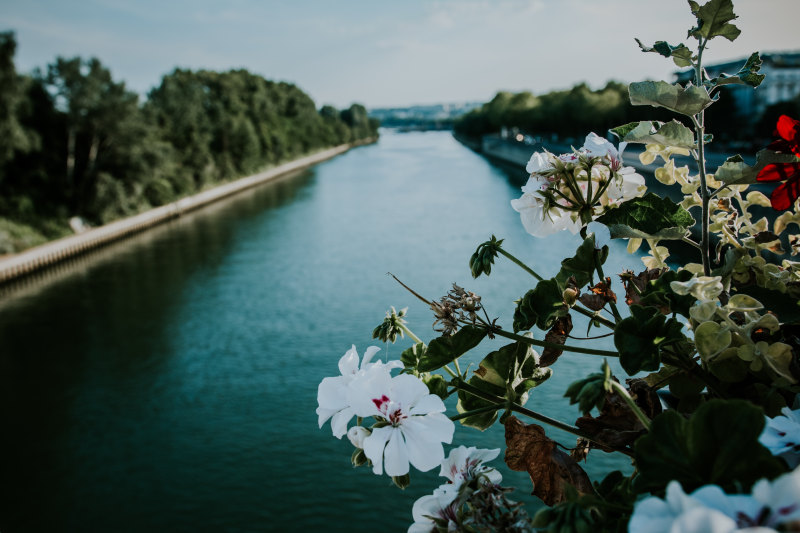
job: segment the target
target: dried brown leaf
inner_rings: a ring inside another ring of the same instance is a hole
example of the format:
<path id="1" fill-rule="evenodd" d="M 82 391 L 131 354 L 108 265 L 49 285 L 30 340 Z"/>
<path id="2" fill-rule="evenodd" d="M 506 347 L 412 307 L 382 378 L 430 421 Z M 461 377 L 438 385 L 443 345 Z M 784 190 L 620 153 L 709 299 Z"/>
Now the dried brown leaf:
<path id="1" fill-rule="evenodd" d="M 565 501 L 565 488 L 568 483 L 581 493 L 593 493 L 593 488 L 587 474 L 570 456 L 558 449 L 556 443 L 546 436 L 543 428 L 535 424 L 526 425 L 515 417 L 511 416 L 505 420 L 505 435 L 506 443 L 505 462 L 512 470 L 529 472 L 533 487 L 533 494 L 550 506 Z"/>
<path id="2" fill-rule="evenodd" d="M 573 327 L 571 316 L 569 314 L 558 318 L 545 336 L 545 342 L 556 343 L 561 345 L 565 344 L 567 338 Z M 547 367 L 554 364 L 564 350 L 553 348 L 545 348 L 540 356 L 539 366 L 543 367 Z"/>
<path id="3" fill-rule="evenodd" d="M 588 290 L 590 291 L 580 296 L 579 301 L 582 303 L 588 308 L 594 311 L 598 311 L 604 307 L 609 302 L 617 303 L 616 294 L 611 289 L 611 282 L 609 277 L 604 280 L 599 282 Z"/>
<path id="4" fill-rule="evenodd" d="M 669 269 L 648 269 L 636 275 L 631 271 L 627 271 L 620 275 L 626 292 L 626 305 L 640 304 L 640 295 L 645 289 L 650 281 L 657 279 Z"/>

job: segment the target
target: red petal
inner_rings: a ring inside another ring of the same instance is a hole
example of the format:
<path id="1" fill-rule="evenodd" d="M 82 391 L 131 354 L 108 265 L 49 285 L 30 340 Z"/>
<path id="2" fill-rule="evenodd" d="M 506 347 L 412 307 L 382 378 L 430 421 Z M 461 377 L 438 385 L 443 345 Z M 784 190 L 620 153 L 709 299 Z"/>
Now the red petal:
<path id="1" fill-rule="evenodd" d="M 800 141 L 800 121 L 793 119 L 786 115 L 781 115 L 777 121 L 776 132 L 780 137 L 796 146 Z"/>
<path id="2" fill-rule="evenodd" d="M 780 164 L 770 164 L 765 166 L 759 173 L 756 179 L 760 182 L 768 182 L 788 180 L 788 179 L 792 178 L 800 173 L 800 163 L 784 163 Z"/>
<path id="3" fill-rule="evenodd" d="M 791 207 L 800 195 L 800 175 L 794 179 L 787 181 L 776 188 L 772 193 L 770 197 L 772 207 L 777 210 L 785 210 Z"/>

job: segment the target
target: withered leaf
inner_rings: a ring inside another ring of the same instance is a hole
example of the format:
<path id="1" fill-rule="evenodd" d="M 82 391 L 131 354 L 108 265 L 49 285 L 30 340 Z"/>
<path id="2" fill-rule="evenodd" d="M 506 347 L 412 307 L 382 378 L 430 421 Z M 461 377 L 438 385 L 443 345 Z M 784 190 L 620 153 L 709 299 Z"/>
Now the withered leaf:
<path id="1" fill-rule="evenodd" d="M 543 428 L 535 424 L 526 425 L 514 416 L 509 416 L 505 422 L 505 438 L 506 442 L 505 463 L 514 471 L 528 471 L 533 485 L 533 494 L 551 506 L 566 500 L 565 491 L 568 483 L 579 492 L 589 494 L 593 493 L 592 485 L 587 474 L 569 455 L 558 449 L 555 442 L 547 437 Z"/>
<path id="2" fill-rule="evenodd" d="M 576 425 L 599 442 L 607 444 L 608 447 L 593 443 L 593 446 L 607 452 L 614 451 L 612 447 L 624 447 L 632 444 L 645 430 L 641 422 L 617 392 L 607 393 L 601 413 L 596 417 L 587 414 L 577 419 Z"/>
<path id="3" fill-rule="evenodd" d="M 565 344 L 567 338 L 573 327 L 571 316 L 569 314 L 558 318 L 545 336 L 545 342 L 556 343 L 561 345 Z M 539 367 L 547 367 L 553 365 L 563 352 L 563 350 L 549 347 L 544 349 L 541 355 L 539 363 Z"/>
<path id="4" fill-rule="evenodd" d="M 604 307 L 609 302 L 616 303 L 616 295 L 611 289 L 611 283 L 610 278 L 607 277 L 606 279 L 597 283 L 597 284 L 590 288 L 588 293 L 582 294 L 578 300 L 588 308 L 594 311 L 598 311 Z"/>
<path id="5" fill-rule="evenodd" d="M 627 271 L 620 275 L 624 287 L 626 292 L 626 305 L 640 304 L 640 295 L 645 289 L 649 282 L 659 278 L 668 268 L 663 269 L 648 269 L 636 275 L 631 271 Z"/>

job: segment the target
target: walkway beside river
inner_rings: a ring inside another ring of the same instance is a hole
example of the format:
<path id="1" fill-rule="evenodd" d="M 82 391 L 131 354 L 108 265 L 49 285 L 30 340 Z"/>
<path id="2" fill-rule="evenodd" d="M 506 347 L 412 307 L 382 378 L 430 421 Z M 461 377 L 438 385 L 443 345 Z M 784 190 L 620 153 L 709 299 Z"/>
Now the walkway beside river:
<path id="1" fill-rule="evenodd" d="M 180 216 L 185 213 L 295 171 L 321 162 L 336 156 L 356 146 L 375 141 L 371 140 L 342 145 L 315 153 L 247 177 L 226 183 L 166 205 L 83 232 L 47 243 L 4 258 L 0 259 L 0 284 L 19 278 L 115 241 L 121 239 Z"/>

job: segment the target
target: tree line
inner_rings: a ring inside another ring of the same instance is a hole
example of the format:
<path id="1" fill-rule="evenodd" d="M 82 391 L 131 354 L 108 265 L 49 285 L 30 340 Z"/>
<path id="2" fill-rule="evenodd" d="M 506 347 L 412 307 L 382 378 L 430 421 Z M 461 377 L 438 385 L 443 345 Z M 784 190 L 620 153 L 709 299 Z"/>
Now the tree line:
<path id="1" fill-rule="evenodd" d="M 602 89 L 592 90 L 584 82 L 566 90 L 554 91 L 541 95 L 535 95 L 529 92 L 498 92 L 492 100 L 459 118 L 454 125 L 455 133 L 469 137 L 476 137 L 497 132 L 504 128 L 517 128 L 524 132 L 539 136 L 557 135 L 565 139 L 581 137 L 591 130 L 602 135 L 609 129 L 631 122 L 643 120 L 659 120 L 664 122 L 675 119 L 686 122 L 686 118 L 663 109 L 646 106 L 632 106 L 629 101 L 627 84 L 610 80 Z M 718 141 L 736 141 L 760 139 L 768 142 L 778 116 L 782 114 L 798 115 L 800 104 L 798 99 L 773 105 L 754 121 L 751 117 L 742 117 L 737 111 L 734 98 L 728 93 L 729 88 L 721 87 L 719 101 L 707 111 L 706 121 L 712 129 Z"/>
<path id="2" fill-rule="evenodd" d="M 127 89 L 98 59 L 61 58 L 29 75 L 17 73 L 14 63 L 16 41 L 13 32 L 0 33 L 0 255 L 69 233 L 68 219 L 78 216 L 93 226 L 164 204 L 211 186 L 324 148 L 377 136 L 377 121 L 369 119 L 365 108 L 357 103 L 341 111 L 328 105 L 318 109 L 312 99 L 294 84 L 271 81 L 242 69 L 223 72 L 175 69 L 140 102 L 138 94 Z"/>

